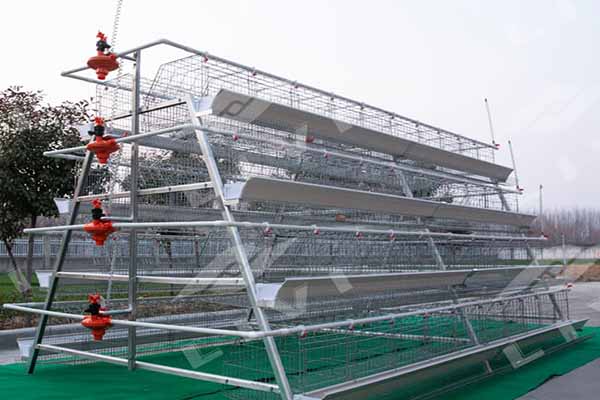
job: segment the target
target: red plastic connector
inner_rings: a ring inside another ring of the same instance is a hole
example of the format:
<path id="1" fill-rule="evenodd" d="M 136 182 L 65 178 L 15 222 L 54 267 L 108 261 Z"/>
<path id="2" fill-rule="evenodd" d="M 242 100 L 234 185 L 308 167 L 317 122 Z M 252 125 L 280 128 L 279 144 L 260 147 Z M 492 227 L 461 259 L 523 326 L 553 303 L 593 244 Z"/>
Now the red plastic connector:
<path id="1" fill-rule="evenodd" d="M 100 200 L 96 199 L 92 201 L 93 207 L 92 212 L 92 216 L 93 220 L 89 223 L 84 225 L 84 230 L 91 234 L 92 238 L 98 246 L 103 246 L 108 236 L 117 230 L 113 226 L 111 221 L 103 221 L 102 218 L 104 215 L 102 208 L 102 204 Z"/>
<path id="2" fill-rule="evenodd" d="M 112 47 L 107 42 L 107 38 L 102 32 L 98 32 L 97 36 L 98 40 L 96 44 L 97 51 L 97 55 L 88 59 L 87 63 L 88 67 L 94 69 L 99 80 L 105 80 L 109 72 L 119 68 L 119 64 L 116 60 L 116 55 L 108 50 Z"/>
<path id="3" fill-rule="evenodd" d="M 89 223 L 84 225 L 84 230 L 92 235 L 92 238 L 97 246 L 103 246 L 108 236 L 117 230 L 112 226 L 112 222 L 110 221 L 93 220 L 93 221 Z"/>
<path id="4" fill-rule="evenodd" d="M 100 164 L 106 164 L 111 154 L 119 150 L 120 146 L 116 142 L 114 138 L 106 137 L 96 136 L 94 142 L 89 143 L 86 147 L 87 149 L 95 154 Z"/>
<path id="5" fill-rule="evenodd" d="M 95 120 L 94 130 L 88 133 L 95 136 L 94 142 L 89 143 L 86 147 L 87 149 L 95 154 L 100 164 L 106 164 L 111 154 L 119 150 L 121 148 L 114 138 L 104 135 L 105 128 L 104 121 L 101 117 L 96 117 Z"/>
<path id="6" fill-rule="evenodd" d="M 81 323 L 83 326 L 91 330 L 94 340 L 98 341 L 102 340 L 106 332 L 106 330 L 112 326 L 112 320 L 110 316 L 101 314 L 101 312 L 106 310 L 101 305 L 102 297 L 98 294 L 88 294 L 89 307 L 83 312 L 89 312 L 90 314 L 83 319 Z"/>

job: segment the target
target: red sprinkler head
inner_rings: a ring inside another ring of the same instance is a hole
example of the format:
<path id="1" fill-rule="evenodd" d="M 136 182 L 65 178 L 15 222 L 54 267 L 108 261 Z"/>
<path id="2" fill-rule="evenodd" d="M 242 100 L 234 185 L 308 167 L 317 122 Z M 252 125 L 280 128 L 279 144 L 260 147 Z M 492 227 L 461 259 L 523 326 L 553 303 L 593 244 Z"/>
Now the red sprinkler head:
<path id="1" fill-rule="evenodd" d="M 103 339 L 106 330 L 112 326 L 112 321 L 110 316 L 101 314 L 105 309 L 101 306 L 102 297 L 98 294 L 88 294 L 89 307 L 83 312 L 91 314 L 83 319 L 81 323 L 84 327 L 91 329 L 94 340 L 98 341 Z"/>
<path id="2" fill-rule="evenodd" d="M 98 246 L 103 246 L 108 236 L 117 230 L 112 226 L 112 221 L 105 221 L 101 219 L 106 215 L 103 212 L 101 200 L 95 198 L 92 202 L 93 207 L 92 210 L 92 221 L 89 223 L 84 225 L 84 230 L 91 234 L 92 238 Z"/>
<path id="3" fill-rule="evenodd" d="M 95 121 L 94 129 L 88 132 L 89 134 L 94 136 L 94 141 L 89 143 L 86 147 L 86 149 L 94 153 L 96 156 L 100 164 L 106 164 L 111 154 L 119 150 L 120 148 L 115 139 L 109 136 L 104 135 L 105 131 L 104 120 L 100 117 L 95 117 L 94 121 Z"/>
<path id="4" fill-rule="evenodd" d="M 107 42 L 107 37 L 102 32 L 98 32 L 97 36 L 98 40 L 96 43 L 97 55 L 89 58 L 87 63 L 88 67 L 95 70 L 99 80 L 104 80 L 110 71 L 113 71 L 119 68 L 119 64 L 116 60 L 116 55 L 108 50 L 112 47 Z"/>

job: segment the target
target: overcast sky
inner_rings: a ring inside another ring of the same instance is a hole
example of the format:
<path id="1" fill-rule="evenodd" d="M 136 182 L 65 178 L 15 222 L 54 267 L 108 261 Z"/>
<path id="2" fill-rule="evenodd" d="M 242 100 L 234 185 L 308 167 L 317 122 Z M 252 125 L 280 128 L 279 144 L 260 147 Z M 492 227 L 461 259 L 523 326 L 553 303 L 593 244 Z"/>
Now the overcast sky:
<path id="1" fill-rule="evenodd" d="M 597 208 L 600 204 L 599 165 L 600 147 L 600 54 L 598 50 L 600 35 L 600 2 L 592 0 L 500 1 L 361 1 L 285 0 L 227 1 L 142 1 L 124 0 L 116 50 L 165 37 L 205 51 L 409 116 L 471 137 L 491 142 L 483 99 L 490 101 L 498 141 L 503 145 L 496 160 L 510 166 L 507 140 L 512 138 L 521 185 L 526 191 L 521 201 L 522 209 L 537 207 L 539 183 L 545 185 L 544 202 L 547 207 L 577 206 Z M 44 91 L 51 102 L 87 98 L 95 93 L 93 86 L 58 76 L 62 70 L 80 66 L 93 54 L 97 29 L 111 35 L 115 1 L 38 1 L 22 0 L 0 2 L 0 36 L 2 40 L 0 90 L 14 84 Z"/>

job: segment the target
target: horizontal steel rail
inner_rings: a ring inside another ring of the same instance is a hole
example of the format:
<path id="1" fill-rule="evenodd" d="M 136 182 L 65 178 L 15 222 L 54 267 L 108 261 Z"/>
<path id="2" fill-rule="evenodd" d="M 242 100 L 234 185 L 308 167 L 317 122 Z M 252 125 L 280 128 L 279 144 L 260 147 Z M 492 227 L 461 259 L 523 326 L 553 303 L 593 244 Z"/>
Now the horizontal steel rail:
<path id="1" fill-rule="evenodd" d="M 115 139 L 115 142 L 120 143 L 124 143 L 135 142 L 142 139 L 163 134 L 191 128 L 194 126 L 191 124 L 182 124 L 169 128 L 167 128 L 135 135 L 126 136 Z M 49 157 L 83 151 L 86 151 L 86 146 L 77 146 L 73 147 L 55 150 L 47 151 L 42 154 L 45 156 L 49 156 Z"/>
<path id="2" fill-rule="evenodd" d="M 194 333 L 204 335 L 227 336 L 242 337 L 252 339 L 263 337 L 258 331 L 245 331 L 218 329 L 200 327 L 180 326 L 139 321 L 131 321 L 114 319 L 111 323 L 115 326 L 140 327 L 171 331 L 176 331 Z M 83 320 L 85 316 L 76 314 L 30 308 L 14 304 L 5 304 L 2 306 L 6 309 L 36 314 L 45 315 L 53 317 L 79 320 Z"/>
<path id="3" fill-rule="evenodd" d="M 344 327 L 353 327 L 357 325 L 392 320 L 412 316 L 457 310 L 472 306 L 476 306 L 494 303 L 502 303 L 508 301 L 528 298 L 533 296 L 552 295 L 570 290 L 563 288 L 536 292 L 515 296 L 473 301 L 400 313 L 393 313 L 377 316 L 353 319 L 310 325 L 300 325 L 288 328 L 281 328 L 269 331 L 239 331 L 199 327 L 180 326 L 145 322 L 139 321 L 113 320 L 112 324 L 118 326 L 130 326 L 152 328 L 165 330 L 186 332 L 210 335 L 216 335 L 235 336 L 250 339 L 258 339 L 270 336 L 277 337 L 319 331 L 326 329 L 334 329 Z M 84 316 L 80 315 L 39 309 L 35 309 L 14 304 L 4 304 L 3 308 L 7 309 L 62 318 L 82 320 Z"/>
<path id="4" fill-rule="evenodd" d="M 245 388 L 275 393 L 280 393 L 280 388 L 276 385 L 259 382 L 245 380 L 237 378 L 229 377 L 206 373 L 188 370 L 149 363 L 148 362 L 136 361 L 136 367 L 156 372 L 161 372 L 174 375 L 196 379 Z"/>
<path id="5" fill-rule="evenodd" d="M 429 335 L 409 334 L 383 332 L 360 330 L 330 329 L 323 329 L 323 332 L 329 332 L 349 335 L 369 337 L 382 337 L 395 339 L 418 340 L 424 340 L 447 343 L 471 343 L 471 338 L 466 338 Z"/>
<path id="6" fill-rule="evenodd" d="M 158 194 L 182 192 L 198 190 L 210 188 L 212 187 L 212 182 L 199 182 L 201 183 L 185 184 L 144 189 L 140 189 L 136 192 L 138 196 L 144 196 Z M 127 191 L 122 192 L 108 193 L 81 196 L 78 197 L 77 201 L 90 201 L 96 199 L 105 199 L 109 198 L 114 199 L 125 198 L 129 198 L 131 192 Z"/>
<path id="7" fill-rule="evenodd" d="M 181 277 L 159 276 L 152 276 L 138 275 L 136 278 L 138 282 L 145 283 L 170 284 L 179 285 L 226 286 L 237 286 L 244 287 L 244 281 L 240 278 L 226 278 L 210 277 L 206 278 L 196 277 Z M 81 272 L 59 272 L 55 275 L 62 278 L 89 280 L 104 281 L 129 282 L 129 276 L 120 274 L 112 274 Z"/>
<path id="8" fill-rule="evenodd" d="M 279 393 L 279 389 L 277 385 L 270 384 L 236 378 L 213 374 L 171 367 L 140 361 L 134 361 L 137 368 L 179 376 L 233 386 L 274 393 Z M 75 355 L 80 357 L 124 366 L 128 366 L 128 360 L 121 358 L 67 348 L 51 345 L 41 344 L 37 346 L 40 350 L 44 350 Z"/>
<path id="9" fill-rule="evenodd" d="M 484 240 L 518 242 L 539 241 L 544 241 L 548 239 L 542 236 L 538 237 L 506 236 L 478 235 L 436 232 L 414 231 L 401 231 L 390 229 L 386 230 L 378 229 L 369 229 L 334 227 L 330 226 L 278 224 L 246 222 L 241 221 L 231 222 L 221 220 L 217 221 L 185 221 L 163 222 L 119 223 L 112 224 L 114 228 L 125 230 L 132 229 L 177 228 L 208 227 L 228 227 L 274 229 L 346 233 L 377 234 L 383 234 L 393 236 L 406 236 L 425 237 L 458 238 L 468 240 Z M 44 233 L 71 230 L 84 230 L 84 224 L 77 224 L 73 225 L 67 225 L 25 229 L 23 233 Z"/>
<path id="10" fill-rule="evenodd" d="M 140 115 L 152 112 L 161 110 L 167 108 L 181 105 L 185 104 L 185 101 L 178 99 L 169 100 L 155 105 L 149 106 L 143 106 L 139 108 L 138 114 Z M 126 112 L 128 113 L 118 114 L 113 117 L 105 119 L 105 122 L 115 121 L 118 120 L 128 118 L 132 116 L 132 112 Z"/>

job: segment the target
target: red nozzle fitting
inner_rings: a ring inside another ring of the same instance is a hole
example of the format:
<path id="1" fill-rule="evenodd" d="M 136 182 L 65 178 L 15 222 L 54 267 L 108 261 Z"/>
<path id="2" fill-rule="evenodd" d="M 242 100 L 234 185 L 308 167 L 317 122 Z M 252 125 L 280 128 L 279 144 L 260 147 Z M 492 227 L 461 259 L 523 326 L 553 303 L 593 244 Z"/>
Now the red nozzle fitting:
<path id="1" fill-rule="evenodd" d="M 119 64 L 116 60 L 116 55 L 108 50 L 112 47 L 107 42 L 107 37 L 102 32 L 98 32 L 97 36 L 98 40 L 96 44 L 97 55 L 90 58 L 87 63 L 88 67 L 95 70 L 98 80 L 104 80 L 110 71 L 113 71 L 119 68 Z"/>
<path id="2" fill-rule="evenodd" d="M 87 132 L 91 135 L 94 135 L 95 138 L 93 142 L 89 143 L 85 148 L 95 154 L 100 164 L 106 164 L 111 154 L 119 150 L 120 146 L 116 142 L 115 138 L 103 135 L 105 131 L 104 120 L 100 117 L 95 117 L 94 122 L 94 130 Z"/>
<path id="3" fill-rule="evenodd" d="M 103 246 L 108 236 L 117 230 L 112 226 L 112 221 L 103 221 L 101 217 L 105 216 L 102 209 L 102 202 L 98 199 L 94 199 L 92 202 L 93 207 L 92 212 L 92 216 L 93 220 L 89 223 L 84 225 L 84 230 L 91 234 L 92 238 L 98 246 Z"/>
<path id="4" fill-rule="evenodd" d="M 106 330 L 112 326 L 112 320 L 110 316 L 101 314 L 101 312 L 106 310 L 101 304 L 102 297 L 98 294 L 88 294 L 89 307 L 83 311 L 91 313 L 83 319 L 81 323 L 83 326 L 91 330 L 94 340 L 98 341 L 102 340 L 106 332 Z"/>

